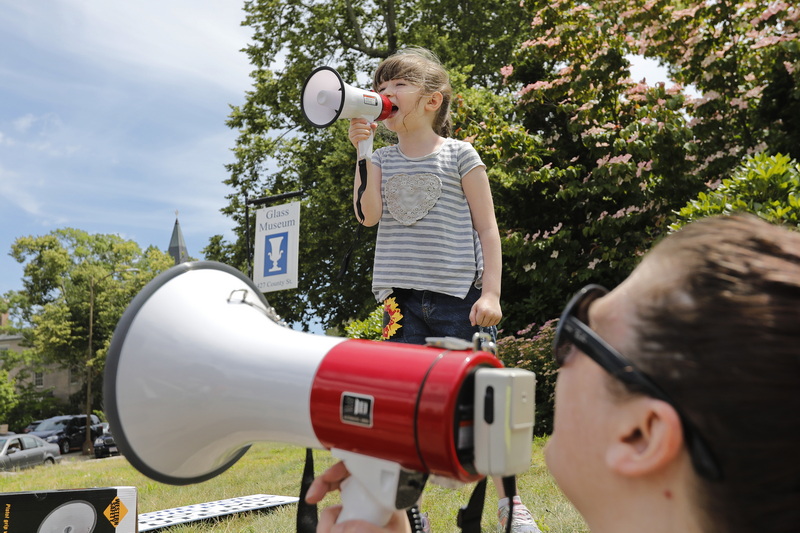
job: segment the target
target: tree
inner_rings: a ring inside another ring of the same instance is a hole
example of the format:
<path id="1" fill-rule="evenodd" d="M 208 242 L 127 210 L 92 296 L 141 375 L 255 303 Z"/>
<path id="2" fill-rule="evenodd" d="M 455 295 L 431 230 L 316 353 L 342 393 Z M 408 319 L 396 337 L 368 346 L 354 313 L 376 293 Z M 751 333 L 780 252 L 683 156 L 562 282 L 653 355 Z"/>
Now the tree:
<path id="1" fill-rule="evenodd" d="M 499 222 L 504 230 L 504 305 L 507 318 L 503 328 L 520 330 L 532 321 L 542 323 L 558 315 L 560 308 L 575 290 L 590 281 L 616 286 L 633 268 L 641 255 L 663 231 L 674 212 L 703 187 L 703 181 L 692 174 L 688 157 L 695 148 L 683 109 L 685 97 L 679 87 L 651 86 L 631 80 L 629 55 L 632 51 L 619 27 L 619 17 L 604 4 L 590 5 L 574 2 L 535 2 L 530 35 L 503 69 L 507 82 L 519 96 L 515 116 L 518 123 L 517 141 L 496 151 L 494 165 L 516 162 L 496 192 Z M 495 142 L 492 136 L 482 135 L 493 126 L 487 124 L 474 130 L 476 147 L 484 155 Z"/>
<path id="2" fill-rule="evenodd" d="M 614 1 L 608 3 L 610 9 L 620 9 L 620 29 L 625 32 L 632 46 L 641 54 L 659 59 L 667 66 L 677 82 L 695 87 L 702 95 L 687 100 L 687 112 L 693 119 L 692 125 L 698 147 L 698 172 L 713 179 L 728 173 L 743 157 L 756 151 L 783 152 L 797 159 L 800 152 L 800 43 L 800 11 L 796 4 L 779 0 L 766 3 L 743 0 L 716 2 L 696 1 L 681 5 L 665 0 L 650 0 L 643 5 L 629 0 Z"/>
<path id="3" fill-rule="evenodd" d="M 18 237 L 11 247 L 11 256 L 24 266 L 23 290 L 7 293 L 14 326 L 23 336 L 23 342 L 32 363 L 52 363 L 84 373 L 88 393 L 85 397 L 87 412 L 99 409 L 102 374 L 107 349 L 116 324 L 130 301 L 151 278 L 175 264 L 170 255 L 151 246 L 143 252 L 135 242 L 127 241 L 116 235 L 90 234 L 80 230 L 68 228 L 53 231 L 47 235 Z"/>
<path id="4" fill-rule="evenodd" d="M 14 382 L 9 380 L 9 373 L 5 370 L 0 370 L 0 421 L 9 422 L 9 416 L 19 401 L 14 386 Z"/>
<path id="5" fill-rule="evenodd" d="M 461 73 L 459 88 L 477 84 L 503 92 L 499 67 L 525 32 L 529 18 L 525 6 L 503 0 L 488 0 L 479 4 L 462 0 L 380 0 L 329 0 L 309 4 L 296 0 L 256 0 L 245 3 L 246 24 L 254 29 L 253 44 L 246 49 L 253 67 L 253 89 L 246 94 L 246 103 L 233 108 L 227 125 L 241 132 L 234 148 L 235 161 L 227 167 L 230 177 L 224 182 L 232 188 L 223 211 L 235 221 L 236 242 L 229 243 L 215 235 L 204 252 L 207 258 L 221 261 L 248 272 L 249 253 L 245 246 L 244 204 L 247 199 L 304 189 L 301 223 L 299 290 L 268 293 L 269 301 L 288 322 L 307 325 L 316 318 L 328 327 L 339 326 L 352 317 L 365 317 L 374 305 L 370 287 L 374 229 L 363 229 L 353 252 L 346 275 L 339 277 L 344 255 L 354 239 L 355 222 L 350 201 L 355 157 L 346 134 L 346 120 L 324 130 L 315 130 L 303 118 L 299 107 L 301 86 L 314 68 L 323 64 L 334 66 L 348 83 L 368 87 L 368 76 L 381 60 L 401 48 L 414 45 L 432 49 L 454 73 Z M 388 140 L 378 139 L 376 147 Z M 471 36 L 467 47 L 464 35 Z"/>
<path id="6" fill-rule="evenodd" d="M 503 69 L 507 82 L 521 95 L 515 115 L 528 133 L 540 139 L 542 165 L 512 175 L 497 195 L 507 234 L 504 240 L 504 305 L 511 320 L 504 327 L 521 328 L 530 320 L 544 321 L 553 317 L 575 289 L 590 280 L 612 286 L 628 275 L 644 251 L 666 232 L 677 211 L 690 199 L 727 177 L 745 154 L 776 149 L 778 138 L 797 138 L 797 115 L 767 124 L 775 107 L 764 94 L 785 98 L 790 110 L 799 103 L 800 56 L 797 44 L 798 9 L 780 1 L 767 6 L 750 2 L 691 2 L 680 5 L 667 1 L 609 0 L 597 3 L 537 0 L 529 3 L 534 14 L 530 34 Z M 670 87 L 631 80 L 629 58 L 633 53 L 655 58 L 667 66 L 676 83 Z M 521 159 L 513 145 L 497 154 L 497 161 Z M 683 87 L 691 84 L 702 96 L 690 96 Z"/>
<path id="7" fill-rule="evenodd" d="M 779 154 L 770 157 L 762 153 L 748 157 L 736 168 L 731 177 L 723 179 L 713 190 L 700 193 L 697 198 L 688 202 L 678 213 L 678 220 L 669 227 L 674 231 L 693 221 L 709 216 L 746 212 L 754 214 L 772 223 L 796 227 L 800 227 L 800 164 L 786 156 Z"/>

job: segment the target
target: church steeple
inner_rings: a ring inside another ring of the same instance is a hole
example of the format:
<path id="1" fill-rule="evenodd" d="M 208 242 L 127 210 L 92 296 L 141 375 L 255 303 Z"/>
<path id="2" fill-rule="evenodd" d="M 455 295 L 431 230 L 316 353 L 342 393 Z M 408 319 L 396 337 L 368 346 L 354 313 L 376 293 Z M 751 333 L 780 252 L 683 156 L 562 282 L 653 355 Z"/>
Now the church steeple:
<path id="1" fill-rule="evenodd" d="M 176 265 L 186 261 L 189 259 L 187 248 L 184 240 L 178 219 L 178 212 L 176 209 L 176 218 L 169 246 L 168 250 L 169 254 L 173 257 Z"/>

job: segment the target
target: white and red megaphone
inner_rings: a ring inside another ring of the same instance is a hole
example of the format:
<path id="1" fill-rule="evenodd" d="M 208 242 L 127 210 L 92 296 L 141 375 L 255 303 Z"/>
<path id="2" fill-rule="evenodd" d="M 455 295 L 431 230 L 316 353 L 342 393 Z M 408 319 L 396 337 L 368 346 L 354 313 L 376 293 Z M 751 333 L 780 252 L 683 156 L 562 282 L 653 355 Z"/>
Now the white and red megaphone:
<path id="1" fill-rule="evenodd" d="M 484 475 L 510 475 L 524 471 L 530 464 L 535 378 L 531 372 L 504 368 L 494 355 L 480 351 L 348 339 L 304 333 L 284 327 L 254 283 L 237 270 L 216 262 L 194 262 L 178 265 L 156 277 L 135 297 L 118 324 L 107 355 L 104 389 L 105 411 L 120 449 L 134 467 L 155 480 L 172 484 L 188 484 L 210 479 L 233 465 L 255 441 L 285 442 L 309 448 L 328 449 L 344 461 L 352 474 L 342 492 L 343 519 L 362 518 L 383 526 L 393 511 L 414 505 L 430 473 L 465 482 L 475 481 Z"/>
<path id="2" fill-rule="evenodd" d="M 328 127 L 338 119 L 363 118 L 370 122 L 380 121 L 390 116 L 395 109 L 387 97 L 373 91 L 359 89 L 345 83 L 337 71 L 327 66 L 323 66 L 314 70 L 307 79 L 302 90 L 301 108 L 306 119 L 314 126 L 320 128 Z M 359 144 L 359 156 L 368 158 L 372 151 L 372 136 L 370 139 Z"/>

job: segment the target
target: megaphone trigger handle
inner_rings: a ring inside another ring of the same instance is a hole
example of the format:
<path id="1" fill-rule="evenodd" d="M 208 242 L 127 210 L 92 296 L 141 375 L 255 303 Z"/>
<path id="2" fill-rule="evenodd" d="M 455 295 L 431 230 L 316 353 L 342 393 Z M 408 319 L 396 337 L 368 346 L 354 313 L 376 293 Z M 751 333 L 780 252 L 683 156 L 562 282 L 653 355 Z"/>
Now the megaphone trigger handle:
<path id="1" fill-rule="evenodd" d="M 401 490 L 401 485 L 406 479 L 401 466 L 395 462 L 334 448 L 331 453 L 343 461 L 351 475 L 340 484 L 342 511 L 336 522 L 352 520 L 365 520 L 379 526 L 386 525 L 397 508 L 398 494 Z"/>
<path id="2" fill-rule="evenodd" d="M 358 152 L 358 158 L 367 160 L 371 159 L 372 154 L 373 150 L 373 146 L 374 134 L 371 134 L 369 138 L 363 141 L 359 141 Z"/>

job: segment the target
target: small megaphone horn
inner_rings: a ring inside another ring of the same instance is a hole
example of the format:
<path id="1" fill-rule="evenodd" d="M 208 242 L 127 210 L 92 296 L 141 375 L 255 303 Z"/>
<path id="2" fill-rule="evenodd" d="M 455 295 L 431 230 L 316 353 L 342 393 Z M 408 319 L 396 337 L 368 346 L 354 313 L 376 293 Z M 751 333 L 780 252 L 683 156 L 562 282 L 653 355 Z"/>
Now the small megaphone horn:
<path id="1" fill-rule="evenodd" d="M 306 119 L 314 126 L 320 128 L 325 128 L 331 125 L 338 119 L 344 119 L 363 118 L 370 122 L 380 121 L 390 116 L 395 108 L 387 97 L 376 92 L 357 88 L 345 83 L 337 71 L 331 67 L 323 66 L 314 70 L 305 82 L 302 92 L 301 109 Z M 368 156 L 371 151 L 371 138 L 368 145 L 360 146 L 359 150 L 362 156 Z"/>

